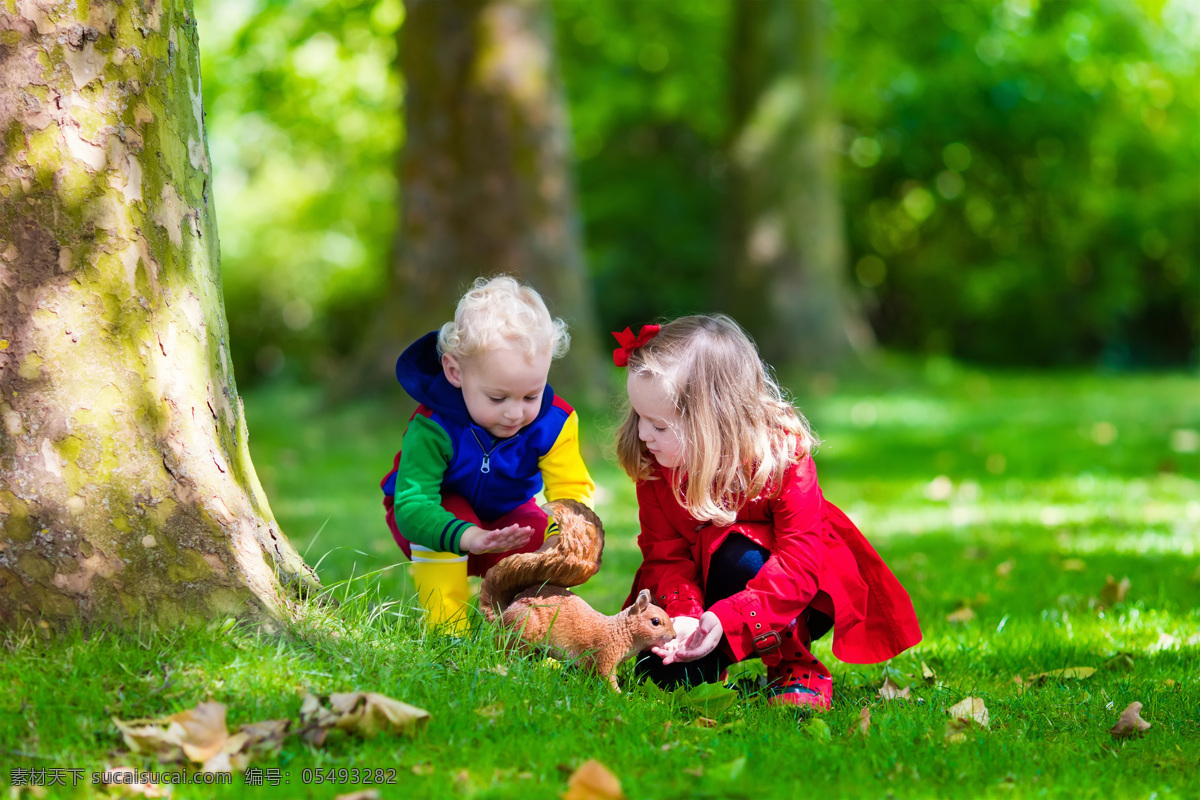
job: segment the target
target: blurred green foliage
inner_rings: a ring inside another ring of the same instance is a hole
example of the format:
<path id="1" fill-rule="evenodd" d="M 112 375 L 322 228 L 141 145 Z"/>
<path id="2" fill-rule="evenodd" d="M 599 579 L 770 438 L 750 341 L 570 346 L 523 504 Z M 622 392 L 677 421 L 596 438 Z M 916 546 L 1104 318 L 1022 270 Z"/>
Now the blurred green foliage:
<path id="1" fill-rule="evenodd" d="M 196 11 L 201 31 L 204 95 L 222 254 L 222 274 L 236 373 L 245 382 L 286 369 L 311 376 L 329 375 L 334 360 L 353 349 L 369 317 L 362 310 L 384 287 L 396 214 L 397 189 L 393 166 L 402 135 L 400 79 L 395 70 L 396 32 L 403 17 L 401 0 L 197 0 Z"/>
<path id="2" fill-rule="evenodd" d="M 1200 37 L 1200 8 L 1193 2 L 1094 2 L 839 3 L 836 8 L 837 88 L 848 135 L 845 195 L 856 278 L 870 291 L 875 327 L 889 344 L 986 360 L 1044 364 L 1101 360 L 1113 366 L 1177 363 L 1195 354 L 1200 306 L 1200 90 L 1196 43 Z"/>
<path id="3" fill-rule="evenodd" d="M 1129 366 L 1196 363 L 1200 335 L 1200 9 L 1193 0 L 965 0 L 953 3 L 897 3 L 880 0 L 830 0 L 830 69 L 842 123 L 842 180 L 849 249 L 848 272 L 884 345 L 992 362 Z M 404 17 L 400 0 L 199 0 L 198 7 L 227 303 L 238 375 L 245 381 L 284 370 L 319 376 L 353 348 L 384 287 L 397 211 L 394 150 L 402 143 L 401 77 L 395 74 L 395 34 Z M 689 311 L 721 308 L 715 277 L 724 264 L 725 141 L 728 127 L 731 0 L 638 2 L 554 0 L 561 67 L 569 98 L 580 200 L 598 313 L 604 331 Z"/>

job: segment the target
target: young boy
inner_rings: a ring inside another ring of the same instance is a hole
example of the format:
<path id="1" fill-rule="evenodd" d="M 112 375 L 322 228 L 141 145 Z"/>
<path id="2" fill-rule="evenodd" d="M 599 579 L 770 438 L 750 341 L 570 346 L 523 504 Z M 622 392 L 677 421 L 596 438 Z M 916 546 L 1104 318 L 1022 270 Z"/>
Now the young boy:
<path id="1" fill-rule="evenodd" d="M 414 342 L 397 361 L 397 376 L 402 386 L 420 405 L 411 418 L 392 471 L 382 482 L 388 524 L 398 545 L 414 562 L 414 576 L 422 603 L 429 610 L 420 565 L 434 559 L 443 571 L 452 563 L 465 565 L 441 592 L 465 601 L 466 574 L 482 576 L 505 556 L 554 546 L 549 518 L 533 498 L 543 487 L 546 501 L 568 498 L 590 505 L 595 486 L 579 454 L 577 413 L 545 383 L 552 359 L 565 353 L 570 343 L 564 322 L 552 318 L 537 291 L 504 276 L 490 279 L 479 278 L 459 302 L 452 322 Z"/>

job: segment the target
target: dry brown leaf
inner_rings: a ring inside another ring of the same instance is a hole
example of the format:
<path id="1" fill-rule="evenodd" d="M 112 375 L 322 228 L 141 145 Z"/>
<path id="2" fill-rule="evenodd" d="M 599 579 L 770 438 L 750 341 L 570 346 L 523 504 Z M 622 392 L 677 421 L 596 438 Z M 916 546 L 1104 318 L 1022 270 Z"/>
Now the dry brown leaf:
<path id="1" fill-rule="evenodd" d="M 951 718 L 947 722 L 945 736 L 946 742 L 957 743 L 966 741 L 966 731 L 976 726 L 987 729 L 989 725 L 989 714 L 982 698 L 967 697 L 947 710 Z"/>
<path id="2" fill-rule="evenodd" d="M 291 726 L 291 719 L 276 719 L 256 722 L 243 725 L 238 728 L 238 733 L 246 736 L 245 746 L 243 752 L 269 753 L 279 749 Z"/>
<path id="3" fill-rule="evenodd" d="M 338 717 L 321 703 L 321 698 L 312 694 L 307 694 L 302 701 L 300 712 L 300 720 L 303 725 L 321 729 L 326 729 L 336 726 Z"/>
<path id="4" fill-rule="evenodd" d="M 907 687 L 900 689 L 889 677 L 885 677 L 882 685 L 879 690 L 879 696 L 883 699 L 888 701 L 893 700 L 909 700 L 911 687 Z"/>
<path id="5" fill-rule="evenodd" d="M 488 670 L 494 673 L 503 677 L 507 677 L 509 673 L 509 668 L 505 665 L 498 665 Z"/>
<path id="6" fill-rule="evenodd" d="M 969 606 L 965 606 L 945 616 L 946 621 L 955 624 L 960 624 L 968 622 L 976 618 L 976 612 Z"/>
<path id="7" fill-rule="evenodd" d="M 422 776 L 427 776 L 433 774 L 434 770 L 434 766 L 428 762 L 422 762 L 412 766 L 411 770 L 415 775 Z"/>
<path id="8" fill-rule="evenodd" d="M 697 778 L 703 777 L 704 771 L 702 766 L 698 766 L 694 767 L 689 767 L 682 770 L 684 773 Z"/>
<path id="9" fill-rule="evenodd" d="M 701 716 L 695 720 L 695 724 L 699 727 L 710 728 L 718 727 L 719 723 L 715 720 Z"/>
<path id="10" fill-rule="evenodd" d="M 115 790 L 125 794 L 151 798 L 170 798 L 174 790 L 172 785 L 160 785 L 153 783 L 143 783 L 138 780 L 141 771 L 128 766 L 113 767 L 106 765 L 100 776 L 101 783 L 110 791 Z M 113 779 L 112 783 L 104 782 L 107 777 Z"/>
<path id="11" fill-rule="evenodd" d="M 1135 701 L 1127 706 L 1114 726 L 1109 731 L 1112 736 L 1119 739 L 1139 736 L 1152 726 L 1139 716 L 1144 704 Z"/>
<path id="12" fill-rule="evenodd" d="M 1133 657 L 1130 653 L 1122 652 L 1118 652 L 1103 663 L 1100 669 L 1125 672 L 1132 672 L 1135 668 L 1135 663 Z"/>
<path id="13" fill-rule="evenodd" d="M 868 735 L 871 722 L 871 714 L 869 706 L 865 706 L 860 710 L 859 721 L 857 728 L 858 732 L 865 736 Z"/>
<path id="14" fill-rule="evenodd" d="M 1070 558 L 1063 561 L 1060 566 L 1062 571 L 1083 571 L 1086 569 L 1086 565 L 1083 560 L 1075 558 Z"/>
<path id="15" fill-rule="evenodd" d="M 128 747 L 134 753 L 151 755 L 164 762 L 180 761 L 186 759 L 199 764 L 202 772 L 230 772 L 234 769 L 231 756 L 239 754 L 246 746 L 250 736 L 241 732 L 230 736 L 225 723 L 225 705 L 210 701 L 162 719 L 123 721 L 114 717 L 113 721 L 120 731 Z M 244 758 L 240 764 L 244 769 Z"/>
<path id="16" fill-rule="evenodd" d="M 591 759 L 579 767 L 569 778 L 567 790 L 559 796 L 565 800 L 624 800 L 625 796 L 622 791 L 620 781 L 611 771 L 598 761 Z"/>
<path id="17" fill-rule="evenodd" d="M 380 800 L 381 795 L 377 789 L 367 789 L 335 796 L 334 800 Z"/>
<path id="18" fill-rule="evenodd" d="M 1107 575 L 1105 585 L 1100 591 L 1100 600 L 1106 606 L 1110 607 L 1124 600 L 1131 586 L 1130 580 L 1124 576 L 1119 583 L 1114 579 L 1112 575 Z"/>
<path id="19" fill-rule="evenodd" d="M 1083 680 L 1092 676 L 1097 670 L 1091 667 L 1072 667 L 1062 669 L 1044 672 L 1028 676 L 1028 682 L 1031 684 L 1042 685 L 1047 679 L 1068 680 Z"/>
<path id="20" fill-rule="evenodd" d="M 937 680 L 936 672 L 931 668 L 922 660 L 921 663 L 921 672 L 922 678 L 926 684 L 931 685 L 935 684 Z"/>
<path id="21" fill-rule="evenodd" d="M 194 708 L 166 717 L 164 721 L 177 724 L 184 729 L 185 734 L 182 738 L 181 746 L 185 754 L 191 761 L 205 763 L 225 750 L 225 746 L 230 737 L 226 725 L 226 710 L 223 704 L 216 702 L 204 702 Z"/>
<path id="22" fill-rule="evenodd" d="M 335 693 L 329 696 L 330 708 L 337 717 L 336 728 L 356 733 L 367 738 L 372 738 L 382 732 L 397 734 L 414 734 L 430 720 L 429 712 L 383 695 L 369 692 Z"/>
<path id="23" fill-rule="evenodd" d="M 1005 578 L 1009 576 L 1015 567 L 1015 560 L 1009 559 L 997 565 L 995 569 L 995 573 L 997 577 Z"/>
<path id="24" fill-rule="evenodd" d="M 989 725 L 989 713 L 982 698 L 967 697 L 947 710 L 952 718 L 972 720 L 986 729 Z"/>
<path id="25" fill-rule="evenodd" d="M 180 725 L 164 727 L 150 720 L 123 721 L 114 717 L 112 721 L 121 733 L 126 745 L 133 754 L 150 755 L 163 762 L 183 761 L 182 738 L 186 733 Z"/>

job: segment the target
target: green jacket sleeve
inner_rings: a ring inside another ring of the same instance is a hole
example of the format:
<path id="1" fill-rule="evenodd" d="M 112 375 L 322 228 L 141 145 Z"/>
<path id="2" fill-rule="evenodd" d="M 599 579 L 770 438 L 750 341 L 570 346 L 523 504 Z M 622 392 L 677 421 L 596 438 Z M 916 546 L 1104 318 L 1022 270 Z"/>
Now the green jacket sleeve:
<path id="1" fill-rule="evenodd" d="M 403 438 L 400 461 L 397 472 L 394 512 L 399 530 L 410 542 L 436 551 L 460 554 L 459 543 L 461 535 L 472 523 L 458 519 L 452 514 L 441 507 L 441 484 L 453 452 L 452 444 L 446 431 L 426 416 L 418 415 L 412 418 Z"/>

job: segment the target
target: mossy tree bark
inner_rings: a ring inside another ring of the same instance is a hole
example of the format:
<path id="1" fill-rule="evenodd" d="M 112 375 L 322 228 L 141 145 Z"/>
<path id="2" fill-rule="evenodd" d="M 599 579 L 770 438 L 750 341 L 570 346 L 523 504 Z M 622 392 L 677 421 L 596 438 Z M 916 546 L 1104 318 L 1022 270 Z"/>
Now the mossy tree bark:
<path id="1" fill-rule="evenodd" d="M 827 86 L 823 0 L 779 0 L 779 2 L 736 2 L 733 43 L 733 132 L 730 145 L 731 185 L 729 214 L 731 263 L 727 293 L 730 310 L 755 337 L 767 359 L 775 363 L 831 364 L 873 345 L 873 337 L 846 279 L 844 232 L 837 180 L 837 123 Z"/>
<path id="2" fill-rule="evenodd" d="M 527 281 L 544 296 L 553 315 L 564 317 L 572 330 L 572 354 L 555 364 L 551 376 L 557 388 L 598 398 L 600 372 L 595 323 L 572 177 L 566 103 L 558 72 L 552 21 L 548 0 L 408 0 L 399 36 L 399 68 L 405 80 L 405 139 L 398 165 L 401 207 L 389 293 L 368 351 L 370 381 L 392 383 L 395 359 L 405 344 L 450 319 L 459 296 L 475 277 L 503 272 Z"/>
<path id="3" fill-rule="evenodd" d="M 0 125 L 4 139 L 0 178 L 0 627 L 34 624 L 46 631 L 81 619 L 85 626 L 148 618 L 161 625 L 228 614 L 284 614 L 298 587 L 315 586 L 315 576 L 279 531 L 250 461 L 244 417 L 229 361 L 200 83 L 196 28 L 189 0 L 8 0 L 0 11 Z"/>

